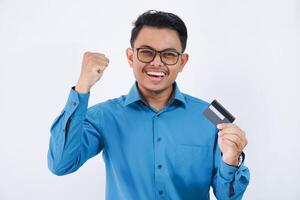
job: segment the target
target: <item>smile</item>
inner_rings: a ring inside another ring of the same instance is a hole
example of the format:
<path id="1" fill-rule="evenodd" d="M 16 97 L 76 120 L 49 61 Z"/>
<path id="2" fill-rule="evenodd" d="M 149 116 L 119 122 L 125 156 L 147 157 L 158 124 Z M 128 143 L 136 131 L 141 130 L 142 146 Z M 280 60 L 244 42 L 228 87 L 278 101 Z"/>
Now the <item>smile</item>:
<path id="1" fill-rule="evenodd" d="M 157 83 L 158 82 L 162 81 L 166 75 L 166 72 L 160 71 L 146 71 L 145 73 L 150 81 Z"/>
<path id="2" fill-rule="evenodd" d="M 156 77 L 163 77 L 167 74 L 164 72 L 157 72 L 153 71 L 149 71 L 145 73 L 149 76 Z"/>

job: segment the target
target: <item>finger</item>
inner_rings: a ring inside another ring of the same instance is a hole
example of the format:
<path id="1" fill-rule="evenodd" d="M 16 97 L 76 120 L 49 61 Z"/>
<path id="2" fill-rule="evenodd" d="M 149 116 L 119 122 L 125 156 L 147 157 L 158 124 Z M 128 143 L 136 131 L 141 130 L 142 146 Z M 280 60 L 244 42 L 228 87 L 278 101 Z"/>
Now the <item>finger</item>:
<path id="1" fill-rule="evenodd" d="M 108 63 L 109 63 L 109 59 L 107 57 L 103 56 L 96 56 L 93 58 L 99 61 L 102 61 Z"/>
<path id="2" fill-rule="evenodd" d="M 233 135 L 237 137 L 245 144 L 247 144 L 247 139 L 245 133 L 241 131 L 237 131 L 236 129 L 234 130 L 224 130 L 226 129 L 223 130 L 218 133 L 219 137 L 222 137 L 228 135 Z"/>
<path id="3" fill-rule="evenodd" d="M 220 138 L 223 140 L 228 140 L 235 144 L 238 150 L 241 151 L 244 147 L 244 143 L 240 138 L 235 135 L 224 135 L 224 136 Z"/>
<path id="4" fill-rule="evenodd" d="M 107 67 L 109 64 L 107 61 L 103 60 L 94 60 L 93 63 L 95 65 L 103 66 Z"/>
<path id="5" fill-rule="evenodd" d="M 225 134 L 233 134 L 239 136 L 241 139 L 245 137 L 245 133 L 240 129 L 235 127 L 233 128 L 226 128 L 219 131 L 219 135 L 221 136 Z"/>
<path id="6" fill-rule="evenodd" d="M 92 66 L 96 65 L 96 66 L 100 65 L 98 66 L 108 66 L 109 62 L 108 64 L 107 60 L 97 58 L 93 58 L 93 60 L 90 60 L 88 64 Z"/>
<path id="7" fill-rule="evenodd" d="M 92 53 L 93 57 L 102 59 L 107 61 L 108 63 L 109 61 L 108 57 L 104 54 L 100 53 L 93 53 L 93 55 Z"/>
<path id="8" fill-rule="evenodd" d="M 246 135 L 244 131 L 237 126 L 237 125 L 229 123 L 223 123 L 225 124 L 220 124 L 217 126 L 221 128 L 219 129 L 221 133 L 230 133 L 232 132 L 234 134 L 241 134 L 241 136 L 245 137 L 245 135 Z"/>
<path id="9" fill-rule="evenodd" d="M 105 54 L 97 52 L 95 52 L 88 51 L 83 54 L 88 57 L 91 56 L 104 56 L 105 58 Z"/>
<path id="10" fill-rule="evenodd" d="M 85 52 L 83 56 L 85 57 L 83 58 L 88 58 L 91 54 L 92 53 L 88 51 L 86 52 Z"/>
<path id="11" fill-rule="evenodd" d="M 104 55 L 102 56 L 96 56 L 94 57 L 96 60 L 103 61 L 107 63 L 109 63 L 109 59 L 105 56 Z"/>
<path id="12" fill-rule="evenodd" d="M 102 65 L 98 65 L 94 67 L 94 71 L 95 70 L 99 73 L 103 72 L 106 68 L 107 67 Z"/>
<path id="13" fill-rule="evenodd" d="M 87 60 L 95 60 L 93 59 L 99 60 L 103 60 L 107 62 L 108 63 L 109 63 L 109 59 L 105 56 L 106 55 L 101 53 L 85 52 L 84 55 L 84 59 Z"/>
<path id="14" fill-rule="evenodd" d="M 224 138 L 220 138 L 221 142 L 227 146 L 231 147 L 232 150 L 238 152 L 240 152 L 239 148 L 236 143 L 228 139 Z"/>
<path id="15" fill-rule="evenodd" d="M 218 124 L 217 127 L 219 129 L 230 128 L 237 127 L 235 124 L 231 123 L 220 123 L 222 124 Z"/>
<path id="16" fill-rule="evenodd" d="M 99 74 L 103 72 L 105 70 L 106 66 L 105 65 L 93 64 L 90 69 L 91 71 L 96 72 Z"/>

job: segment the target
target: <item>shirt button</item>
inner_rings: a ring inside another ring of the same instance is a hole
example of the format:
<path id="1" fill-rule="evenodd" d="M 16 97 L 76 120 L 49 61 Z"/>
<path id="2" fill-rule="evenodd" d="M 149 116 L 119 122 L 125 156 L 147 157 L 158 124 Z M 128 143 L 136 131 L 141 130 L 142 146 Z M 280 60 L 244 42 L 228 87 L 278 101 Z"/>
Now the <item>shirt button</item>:
<path id="1" fill-rule="evenodd" d="M 163 195 L 163 191 L 161 189 L 159 192 L 159 195 Z"/>
<path id="2" fill-rule="evenodd" d="M 162 165 L 159 165 L 157 166 L 159 170 L 160 169 L 162 168 Z"/>
<path id="3" fill-rule="evenodd" d="M 159 136 L 157 139 L 157 142 L 160 142 L 161 140 L 161 138 Z"/>
<path id="4" fill-rule="evenodd" d="M 73 102 L 73 106 L 76 106 L 78 104 L 75 102 Z"/>

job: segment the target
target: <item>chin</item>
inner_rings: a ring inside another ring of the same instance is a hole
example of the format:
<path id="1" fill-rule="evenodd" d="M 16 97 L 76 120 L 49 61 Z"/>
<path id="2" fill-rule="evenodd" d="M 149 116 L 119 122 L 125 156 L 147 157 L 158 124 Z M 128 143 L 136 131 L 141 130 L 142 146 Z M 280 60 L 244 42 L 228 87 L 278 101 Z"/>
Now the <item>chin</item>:
<path id="1" fill-rule="evenodd" d="M 141 87 L 145 90 L 152 93 L 160 93 L 166 90 L 171 86 L 172 86 L 172 83 L 169 87 L 169 85 L 161 84 L 151 84 L 145 83 L 147 84 L 142 84 L 139 83 L 137 84 Z"/>

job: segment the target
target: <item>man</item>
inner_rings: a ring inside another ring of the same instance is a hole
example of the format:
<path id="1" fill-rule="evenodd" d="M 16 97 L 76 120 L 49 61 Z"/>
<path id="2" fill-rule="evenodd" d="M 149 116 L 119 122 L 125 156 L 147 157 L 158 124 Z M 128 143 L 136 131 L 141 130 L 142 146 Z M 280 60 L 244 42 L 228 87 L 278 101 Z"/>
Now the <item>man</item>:
<path id="1" fill-rule="evenodd" d="M 84 54 L 80 77 L 77 84 L 72 89 L 65 107 L 52 126 L 48 160 L 49 169 L 56 175 L 64 175 L 76 171 L 85 161 L 103 151 L 103 156 L 106 166 L 106 199 L 113 200 L 146 200 L 159 199 L 182 200 L 194 199 L 205 200 L 209 199 L 209 190 L 212 185 L 216 197 L 221 200 L 234 199 L 241 199 L 249 181 L 249 171 L 243 164 L 244 156 L 242 152 L 247 143 L 245 133 L 237 126 L 233 124 L 219 124 L 218 129 L 203 116 L 203 111 L 208 107 L 208 103 L 180 92 L 175 81 L 178 73 L 182 71 L 188 59 L 188 54 L 184 53 L 187 37 L 187 32 L 184 22 L 177 16 L 171 13 L 156 11 L 148 11 L 137 18 L 131 36 L 131 47 L 126 50 L 128 62 L 133 71 L 136 81 L 127 95 L 101 103 L 87 109 L 90 92 L 93 85 L 100 79 L 109 63 L 108 59 L 104 54 L 88 52 Z"/>

